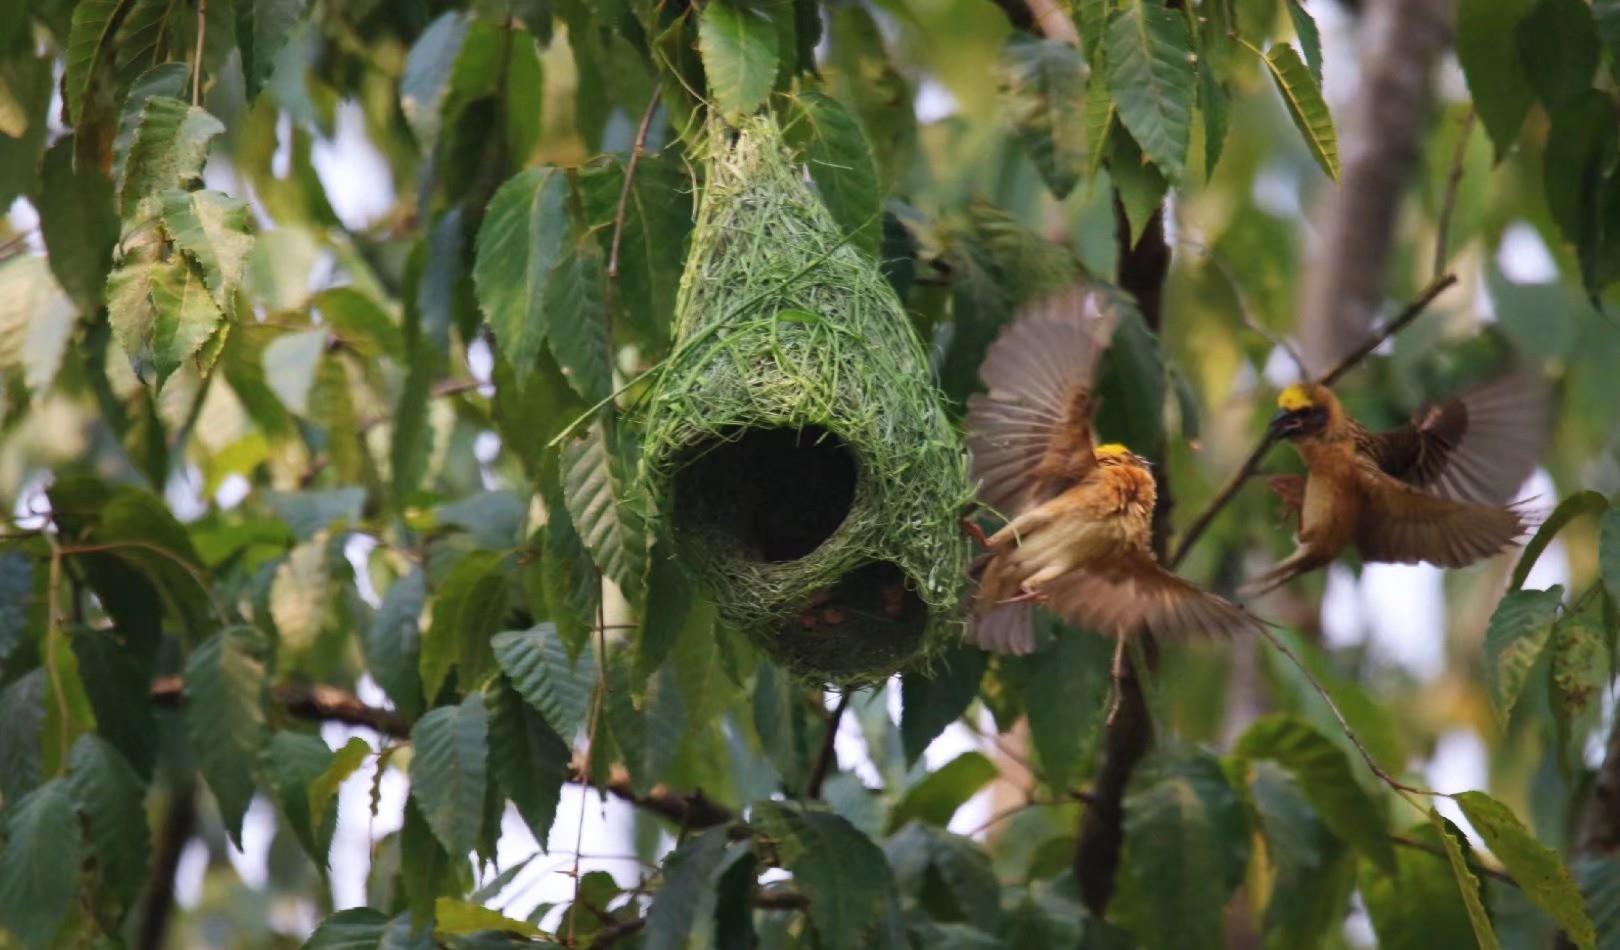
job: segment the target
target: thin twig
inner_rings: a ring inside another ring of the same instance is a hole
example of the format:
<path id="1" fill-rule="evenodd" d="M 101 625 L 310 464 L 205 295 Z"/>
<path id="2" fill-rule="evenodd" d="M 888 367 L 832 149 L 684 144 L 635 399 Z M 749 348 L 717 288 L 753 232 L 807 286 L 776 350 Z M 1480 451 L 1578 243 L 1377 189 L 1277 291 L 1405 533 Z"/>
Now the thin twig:
<path id="1" fill-rule="evenodd" d="M 1458 281 L 1455 274 L 1447 273 L 1433 279 L 1396 317 L 1386 323 L 1359 347 L 1345 356 L 1317 381 L 1320 385 L 1329 386 L 1373 352 L 1386 340 L 1398 333 L 1425 311 L 1435 298 Z"/>
<path id="2" fill-rule="evenodd" d="M 199 0 L 197 19 L 197 37 L 195 61 L 193 65 L 192 90 L 192 107 L 200 107 L 200 90 L 202 67 L 204 55 L 204 43 L 206 28 L 207 0 Z"/>
<path id="3" fill-rule="evenodd" d="M 605 606 L 603 598 L 605 579 L 598 570 L 597 625 L 597 680 L 593 694 L 593 701 L 587 725 L 584 759 L 585 772 L 588 776 L 596 737 L 604 707 L 608 685 L 606 677 L 607 657 L 603 627 L 605 623 Z M 573 902 L 576 906 L 580 902 L 581 884 L 579 852 L 582 848 L 586 808 L 585 796 L 581 794 L 580 813 L 576 831 L 576 843 L 572 874 L 575 884 Z M 574 944 L 574 923 L 578 914 L 570 913 L 566 943 Z"/>
<path id="4" fill-rule="evenodd" d="M 1323 685 L 1291 649 L 1265 626 L 1261 625 L 1259 629 L 1267 641 L 1292 662 L 1326 704 L 1346 736 L 1354 745 L 1362 759 L 1374 775 L 1395 791 L 1429 797 L 1450 797 L 1448 794 L 1406 784 L 1395 778 L 1379 765 L 1362 741 L 1349 724 L 1336 702 Z"/>
<path id="5" fill-rule="evenodd" d="M 1391 834 L 1389 837 L 1392 843 L 1404 847 L 1424 852 L 1449 861 L 1449 857 L 1443 848 L 1429 845 L 1425 842 L 1400 834 Z M 1469 869 L 1477 873 L 1483 874 L 1518 888 L 1521 886 L 1512 877 L 1502 870 L 1481 864 L 1476 860 L 1467 862 Z"/>
<path id="6" fill-rule="evenodd" d="M 1456 275 L 1448 273 L 1434 280 L 1395 317 L 1386 323 L 1360 346 L 1344 357 L 1317 380 L 1320 385 L 1330 385 L 1372 353 L 1386 340 L 1403 329 L 1424 312 L 1438 295 L 1457 282 Z M 1257 469 L 1265 454 L 1276 440 L 1268 431 L 1261 438 L 1240 466 L 1206 507 L 1192 522 L 1179 541 L 1167 564 L 1173 569 L 1179 565 L 1213 520 Z"/>
<path id="7" fill-rule="evenodd" d="M 618 278 L 619 255 L 628 201 L 633 184 L 634 177 L 644 150 L 652 119 L 661 96 L 661 87 L 655 87 L 639 123 L 627 164 L 615 215 L 607 272 L 607 277 L 611 280 Z"/>
<path id="8" fill-rule="evenodd" d="M 1476 113 L 1471 107 L 1463 120 L 1437 223 L 1432 279 L 1438 281 L 1446 270 L 1449 228 L 1456 198 L 1463 174 L 1467 148 L 1475 125 Z"/>
<path id="9" fill-rule="evenodd" d="M 819 799 L 824 781 L 831 770 L 836 760 L 835 742 L 842 719 L 853 695 L 853 690 L 848 690 L 842 693 L 836 706 L 827 719 L 825 736 L 817 759 L 807 782 L 805 795 L 809 799 Z"/>

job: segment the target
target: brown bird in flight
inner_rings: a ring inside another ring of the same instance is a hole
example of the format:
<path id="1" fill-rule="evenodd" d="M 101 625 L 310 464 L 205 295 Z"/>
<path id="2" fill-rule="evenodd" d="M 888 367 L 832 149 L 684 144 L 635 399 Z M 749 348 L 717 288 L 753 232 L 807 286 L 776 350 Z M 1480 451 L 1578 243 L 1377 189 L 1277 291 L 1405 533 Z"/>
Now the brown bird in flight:
<path id="1" fill-rule="evenodd" d="M 990 346 L 979 373 L 988 392 L 970 397 L 966 422 L 973 477 L 980 483 L 979 500 L 1012 519 L 984 541 L 988 551 L 975 566 L 979 584 L 970 639 L 985 650 L 1024 655 L 1034 650 L 1033 609 L 1042 603 L 1069 623 L 1122 639 L 1145 630 L 1161 636 L 1234 632 L 1258 628 L 1258 621 L 1239 607 L 1206 592 L 1161 567 L 1150 548 L 1150 523 L 1156 496 L 1156 482 L 1147 462 L 1120 444 L 1093 445 L 1091 387 L 1099 357 L 1111 333 L 1111 322 L 1097 308 L 1096 297 L 1082 284 L 1024 309 Z"/>
<path id="2" fill-rule="evenodd" d="M 1504 504 L 1526 479 L 1538 458 L 1546 430 L 1545 388 L 1527 374 L 1504 375 L 1437 404 L 1424 405 L 1402 428 L 1373 434 L 1345 412 L 1331 390 L 1315 383 L 1290 385 L 1280 393 L 1269 433 L 1292 443 L 1306 464 L 1307 475 L 1273 478 L 1272 487 L 1299 516 L 1298 545 L 1293 553 L 1239 590 L 1248 596 L 1276 589 L 1301 573 L 1326 565 L 1352 544 L 1363 561 L 1410 563 L 1426 561 L 1442 567 L 1462 567 L 1508 548 L 1530 527 L 1520 506 Z"/>

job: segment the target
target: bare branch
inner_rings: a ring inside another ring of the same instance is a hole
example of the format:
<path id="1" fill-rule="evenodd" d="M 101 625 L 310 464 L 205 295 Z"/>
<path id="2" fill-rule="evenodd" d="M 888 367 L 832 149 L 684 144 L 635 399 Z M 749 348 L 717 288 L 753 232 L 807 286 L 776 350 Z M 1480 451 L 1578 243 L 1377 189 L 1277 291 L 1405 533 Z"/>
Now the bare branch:
<path id="1" fill-rule="evenodd" d="M 607 276 L 610 280 L 618 278 L 619 255 L 628 201 L 636 171 L 644 150 L 652 119 L 661 96 L 661 86 L 653 90 L 639 124 L 627 164 L 615 215 L 607 272 Z"/>
<path id="2" fill-rule="evenodd" d="M 819 799 L 824 781 L 836 762 L 835 743 L 840 724 L 853 695 L 853 691 L 845 691 L 841 695 L 835 708 L 827 717 L 823 742 L 817 759 L 807 782 L 805 794 L 808 799 Z"/>

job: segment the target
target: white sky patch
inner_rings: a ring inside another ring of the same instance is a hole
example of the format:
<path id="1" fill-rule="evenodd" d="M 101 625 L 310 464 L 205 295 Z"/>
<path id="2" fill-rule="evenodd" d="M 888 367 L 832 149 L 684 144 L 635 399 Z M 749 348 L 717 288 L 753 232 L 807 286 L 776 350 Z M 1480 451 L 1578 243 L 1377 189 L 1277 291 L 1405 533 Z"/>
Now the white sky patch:
<path id="1" fill-rule="evenodd" d="M 1393 663 L 1422 679 L 1430 679 L 1443 672 L 1445 664 L 1446 607 L 1443 592 L 1443 571 L 1428 564 L 1408 565 L 1375 563 L 1364 566 L 1361 578 L 1361 601 L 1370 629 L 1370 642 L 1375 656 Z"/>
<path id="2" fill-rule="evenodd" d="M 372 581 L 368 564 L 370 555 L 376 547 L 378 542 L 374 536 L 358 532 L 349 534 L 344 544 L 344 556 L 353 570 L 356 589 L 360 597 L 370 606 L 374 608 L 380 606 L 381 599 Z"/>
<path id="3" fill-rule="evenodd" d="M 1430 788 L 1447 793 L 1485 789 L 1487 784 L 1487 750 L 1479 736 L 1470 729 L 1459 729 L 1445 733 L 1439 737 L 1433 754 L 1425 771 L 1425 778 Z M 1463 815 L 1455 801 L 1447 798 L 1435 798 L 1434 803 L 1438 811 L 1464 831 L 1473 847 L 1484 850 L 1482 839 Z"/>
<path id="4" fill-rule="evenodd" d="M 214 495 L 214 503 L 222 511 L 229 510 L 235 507 L 252 492 L 252 484 L 243 476 L 236 473 L 231 473 L 222 480 Z"/>
<path id="5" fill-rule="evenodd" d="M 38 230 L 39 218 L 37 211 L 28 199 L 20 197 L 13 201 L 8 213 L 8 220 L 12 229 L 19 235 L 26 234 L 25 244 L 33 253 L 44 253 L 45 249 L 42 236 Z"/>
<path id="6" fill-rule="evenodd" d="M 1526 579 L 1524 588 L 1532 590 L 1547 589 L 1554 585 L 1564 585 L 1567 591 L 1571 578 L 1568 554 L 1562 537 L 1556 537 L 1541 553 Z M 1537 467 L 1516 497 L 1526 503 L 1533 521 L 1544 519 L 1555 507 L 1560 497 L 1557 487 L 1545 469 Z"/>
<path id="7" fill-rule="evenodd" d="M 176 867 L 174 892 L 176 902 L 182 909 L 193 910 L 200 902 L 209 859 L 208 845 L 201 838 L 193 837 L 184 847 Z"/>
<path id="8" fill-rule="evenodd" d="M 1335 562 L 1326 570 L 1326 581 L 1320 609 L 1324 645 L 1333 650 L 1355 647 L 1364 643 L 1367 638 L 1366 620 L 1359 593 L 1358 579 L 1348 567 Z"/>
<path id="9" fill-rule="evenodd" d="M 954 116 L 959 110 L 959 103 L 952 93 L 937 80 L 931 77 L 924 77 L 919 84 L 914 100 L 914 106 L 918 124 L 925 125 Z"/>
<path id="10" fill-rule="evenodd" d="M 1262 167 L 1256 175 L 1252 187 L 1252 197 L 1257 207 L 1271 215 L 1294 220 L 1303 216 L 1300 198 L 1300 177 L 1296 169 L 1282 162 L 1272 161 Z"/>
<path id="11" fill-rule="evenodd" d="M 1559 275 L 1557 265 L 1547 245 L 1540 235 L 1530 224 L 1520 221 L 1512 224 L 1503 232 L 1497 251 L 1496 262 L 1503 274 L 1514 283 L 1523 284 L 1551 283 L 1557 280 Z"/>
<path id="12" fill-rule="evenodd" d="M 273 807 L 263 794 L 255 794 L 244 816 L 241 833 L 241 847 L 228 843 L 226 855 L 243 883 L 253 889 L 263 889 L 268 883 L 268 854 L 277 826 L 277 818 Z"/>
<path id="13" fill-rule="evenodd" d="M 1299 366 L 1282 346 L 1274 346 L 1268 355 L 1263 371 L 1263 375 L 1269 387 L 1279 390 L 1300 380 L 1301 375 Z"/>

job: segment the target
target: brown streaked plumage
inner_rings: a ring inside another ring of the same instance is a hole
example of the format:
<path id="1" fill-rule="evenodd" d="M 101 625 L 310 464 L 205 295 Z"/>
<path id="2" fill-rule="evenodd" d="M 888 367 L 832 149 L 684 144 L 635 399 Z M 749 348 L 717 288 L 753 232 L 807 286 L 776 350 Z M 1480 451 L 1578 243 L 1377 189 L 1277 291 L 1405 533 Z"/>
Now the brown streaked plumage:
<path id="1" fill-rule="evenodd" d="M 1372 433 L 1347 414 L 1329 389 L 1315 384 L 1291 385 L 1280 394 L 1271 433 L 1292 442 L 1306 464 L 1307 475 L 1274 478 L 1272 487 L 1299 516 L 1298 545 L 1293 553 L 1240 590 L 1248 596 L 1272 590 L 1304 572 L 1326 565 L 1352 544 L 1364 561 L 1429 562 L 1442 567 L 1462 567 L 1506 549 L 1524 533 L 1528 523 L 1519 507 L 1503 504 L 1530 474 L 1545 435 L 1546 391 L 1529 377 L 1513 373 L 1420 410 L 1408 424 L 1386 433 Z"/>
<path id="2" fill-rule="evenodd" d="M 1250 614 L 1162 569 L 1148 546 L 1157 485 L 1146 462 L 1120 445 L 1092 445 L 1090 386 L 1111 328 L 1082 285 L 1025 309 L 991 346 L 979 373 L 989 392 L 971 397 L 966 423 L 973 475 L 980 483 L 980 500 L 1011 519 L 987 540 L 987 552 L 974 567 L 979 584 L 970 638 L 982 648 L 1021 655 L 1034 649 L 1033 610 L 1041 602 L 1071 623 L 1121 638 L 1146 630 L 1162 636 L 1241 631 L 1259 626 Z"/>

